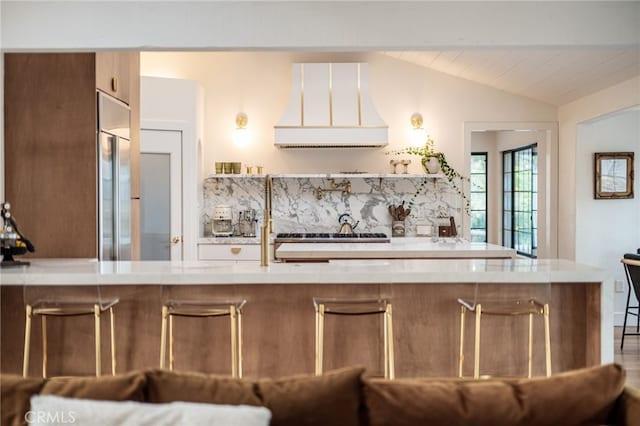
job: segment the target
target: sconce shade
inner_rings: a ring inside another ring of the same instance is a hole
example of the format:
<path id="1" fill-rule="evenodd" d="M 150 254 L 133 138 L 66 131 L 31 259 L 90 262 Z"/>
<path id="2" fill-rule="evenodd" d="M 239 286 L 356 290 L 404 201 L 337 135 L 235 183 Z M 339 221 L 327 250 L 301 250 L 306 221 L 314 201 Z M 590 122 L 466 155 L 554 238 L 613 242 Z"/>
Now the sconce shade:
<path id="1" fill-rule="evenodd" d="M 248 123 L 248 118 L 246 114 L 244 113 L 238 113 L 235 120 L 237 127 L 241 129 L 246 128 L 246 127 Z"/>
<path id="2" fill-rule="evenodd" d="M 247 115 L 244 113 L 238 113 L 235 120 L 236 124 L 236 128 L 233 135 L 234 144 L 239 147 L 246 147 L 249 143 L 249 129 L 247 129 L 248 119 Z"/>
<path id="3" fill-rule="evenodd" d="M 411 117 L 411 124 L 414 129 L 417 129 L 422 128 L 423 122 L 423 118 L 421 114 L 419 113 L 414 113 Z"/>

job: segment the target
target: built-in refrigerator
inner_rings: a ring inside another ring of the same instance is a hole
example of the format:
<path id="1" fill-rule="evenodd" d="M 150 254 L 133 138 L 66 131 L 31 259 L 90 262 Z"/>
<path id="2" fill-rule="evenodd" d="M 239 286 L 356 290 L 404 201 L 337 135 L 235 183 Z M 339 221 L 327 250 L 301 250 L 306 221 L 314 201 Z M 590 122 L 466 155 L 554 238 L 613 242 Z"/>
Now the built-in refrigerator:
<path id="1" fill-rule="evenodd" d="M 98 185 L 99 189 L 98 206 L 99 217 L 98 226 L 98 252 L 100 260 L 131 260 L 131 233 L 130 172 L 130 110 L 127 105 L 103 93 L 98 92 Z"/>

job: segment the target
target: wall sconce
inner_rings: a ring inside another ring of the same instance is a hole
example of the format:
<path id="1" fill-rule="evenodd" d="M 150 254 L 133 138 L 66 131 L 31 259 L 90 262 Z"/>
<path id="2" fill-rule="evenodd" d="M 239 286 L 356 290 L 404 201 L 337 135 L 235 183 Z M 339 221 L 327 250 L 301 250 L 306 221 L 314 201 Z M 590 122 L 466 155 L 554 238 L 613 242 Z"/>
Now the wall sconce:
<path id="1" fill-rule="evenodd" d="M 419 113 L 414 113 L 411 117 L 411 124 L 413 128 L 410 145 L 415 147 L 419 147 L 423 146 L 426 142 L 426 132 L 423 126 L 423 116 Z"/>
<path id="2" fill-rule="evenodd" d="M 248 120 L 248 116 L 244 113 L 238 113 L 235 120 L 236 124 L 236 129 L 235 127 L 233 138 L 235 145 L 242 147 L 249 145 L 249 132 L 247 128 Z"/>

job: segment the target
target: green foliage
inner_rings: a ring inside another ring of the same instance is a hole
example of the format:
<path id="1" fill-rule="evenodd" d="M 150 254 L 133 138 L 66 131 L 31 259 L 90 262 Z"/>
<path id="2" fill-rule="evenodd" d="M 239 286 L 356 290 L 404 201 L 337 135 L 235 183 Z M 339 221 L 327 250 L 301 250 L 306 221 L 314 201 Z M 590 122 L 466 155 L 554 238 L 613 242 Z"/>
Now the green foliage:
<path id="1" fill-rule="evenodd" d="M 469 178 L 464 176 L 455 170 L 447 161 L 444 153 L 435 150 L 435 143 L 431 137 L 427 135 L 427 140 L 424 146 L 420 147 L 409 147 L 388 152 L 385 154 L 396 155 L 408 154 L 421 157 L 422 166 L 426 170 L 426 164 L 431 157 L 437 158 L 440 164 L 441 172 L 447 179 L 452 187 L 462 198 L 464 202 L 464 209 L 468 216 L 470 214 L 469 205 L 469 201 L 463 190 L 463 181 L 469 181 Z M 420 184 L 416 192 L 411 198 L 409 202 L 409 208 L 412 208 L 416 197 L 422 193 L 428 182 L 428 178 L 425 178 Z"/>

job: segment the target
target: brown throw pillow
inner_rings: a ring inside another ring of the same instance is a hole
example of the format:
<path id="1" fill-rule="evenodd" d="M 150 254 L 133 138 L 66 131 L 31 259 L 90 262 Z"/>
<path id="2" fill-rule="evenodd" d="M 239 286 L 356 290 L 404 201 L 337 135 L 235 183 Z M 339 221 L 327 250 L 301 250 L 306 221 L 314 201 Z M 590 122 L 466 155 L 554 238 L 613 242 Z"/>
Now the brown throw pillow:
<path id="1" fill-rule="evenodd" d="M 195 402 L 236 405 L 241 404 L 259 406 L 263 404 L 254 391 L 255 382 L 244 379 L 237 379 L 226 376 L 221 376 L 193 373 L 180 373 L 156 369 L 147 373 L 147 401 L 162 403 L 176 401 Z"/>
<path id="2" fill-rule="evenodd" d="M 48 379 L 41 391 L 42 395 L 49 394 L 67 397 L 101 400 L 120 401 L 128 400 L 135 401 L 144 401 L 144 390 L 146 379 L 144 374 L 140 372 L 133 372 L 125 374 L 113 376 L 89 377 L 56 377 Z"/>
<path id="3" fill-rule="evenodd" d="M 524 425 L 530 426 L 585 425 L 606 424 L 624 387 L 625 375 L 621 367 L 613 364 L 564 373 L 548 378 L 513 380 L 488 380 L 476 381 L 437 379 L 383 381 L 374 379 L 365 380 L 364 392 L 370 426 L 439 425 L 509 426 Z"/>
<path id="4" fill-rule="evenodd" d="M 264 405 L 271 410 L 272 414 L 271 426 L 327 426 L 359 426 L 359 407 L 361 399 L 362 376 L 364 368 L 358 368 L 341 369 L 326 373 L 321 376 L 314 376 L 304 375 L 278 379 L 266 379 L 258 381 L 258 391 L 262 398 Z"/>
<path id="5" fill-rule="evenodd" d="M 0 374 L 0 393 L 1 397 L 0 414 L 1 424 L 4 426 L 17 426 L 26 424 L 25 415 L 30 407 L 30 398 L 33 394 L 37 394 L 41 391 L 46 379 L 38 378 L 23 378 L 22 376 L 7 374 Z"/>

